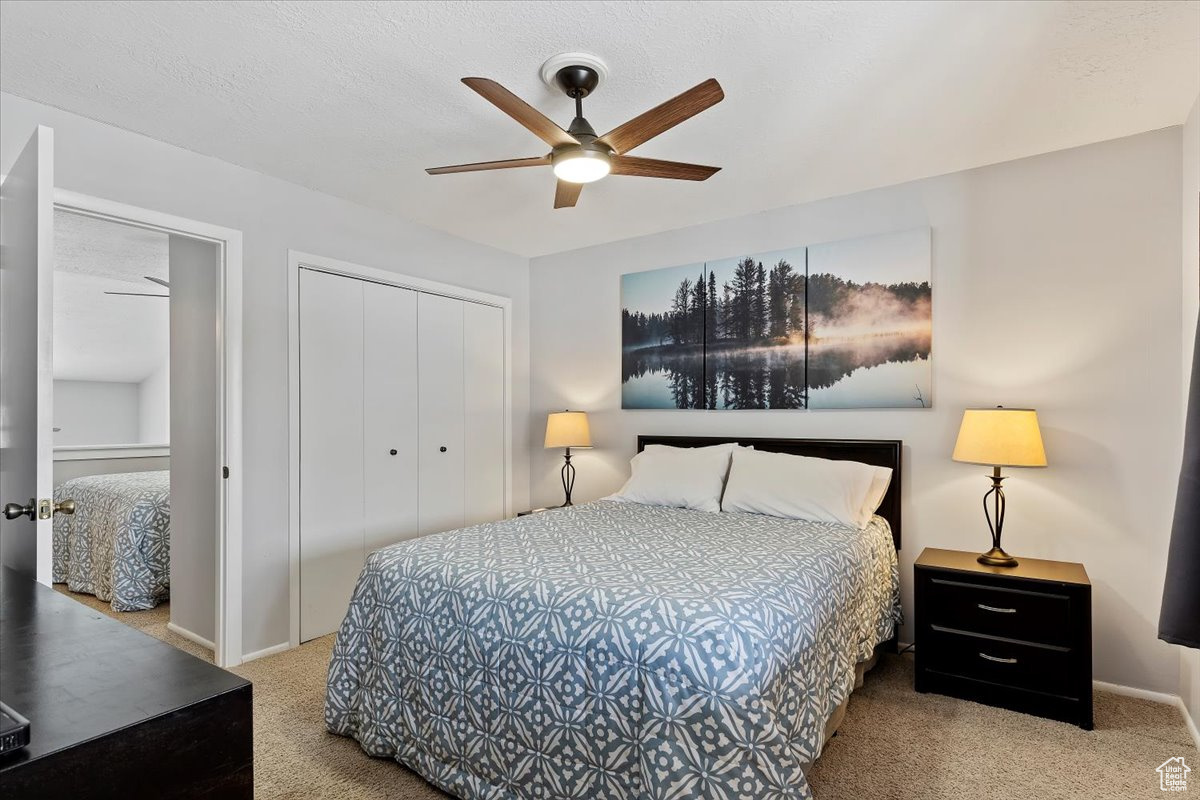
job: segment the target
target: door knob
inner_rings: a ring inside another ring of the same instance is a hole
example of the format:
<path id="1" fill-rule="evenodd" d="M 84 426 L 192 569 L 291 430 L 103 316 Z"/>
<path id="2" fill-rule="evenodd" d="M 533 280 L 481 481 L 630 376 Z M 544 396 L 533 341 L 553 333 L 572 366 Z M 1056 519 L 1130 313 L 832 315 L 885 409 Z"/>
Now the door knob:
<path id="1" fill-rule="evenodd" d="M 68 499 L 61 502 L 56 502 L 53 508 L 53 512 L 57 514 L 60 513 L 69 515 L 73 515 L 76 511 L 77 507 L 75 501 L 72 499 Z"/>
<path id="2" fill-rule="evenodd" d="M 439 448 L 440 452 L 447 452 L 447 448 L 446 446 L 442 446 Z"/>
<path id="3" fill-rule="evenodd" d="M 15 503 L 8 503 L 4 505 L 3 512 L 5 519 L 12 520 L 22 516 L 26 516 L 31 520 L 35 520 L 36 510 L 36 500 L 31 498 L 27 505 L 23 505 Z"/>
<path id="4" fill-rule="evenodd" d="M 397 455 L 398 451 L 395 449 L 389 449 L 389 454 L 393 456 Z"/>

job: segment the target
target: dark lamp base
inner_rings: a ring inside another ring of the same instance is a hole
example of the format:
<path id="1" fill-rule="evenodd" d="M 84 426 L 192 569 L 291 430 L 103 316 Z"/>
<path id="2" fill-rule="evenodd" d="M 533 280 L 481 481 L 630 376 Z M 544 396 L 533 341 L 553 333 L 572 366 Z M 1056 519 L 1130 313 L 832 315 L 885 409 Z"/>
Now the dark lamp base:
<path id="1" fill-rule="evenodd" d="M 1008 554 L 1001 548 L 996 546 L 986 553 L 979 555 L 977 559 L 979 563 L 991 566 L 1006 567 L 1014 567 L 1018 565 L 1018 560 Z"/>

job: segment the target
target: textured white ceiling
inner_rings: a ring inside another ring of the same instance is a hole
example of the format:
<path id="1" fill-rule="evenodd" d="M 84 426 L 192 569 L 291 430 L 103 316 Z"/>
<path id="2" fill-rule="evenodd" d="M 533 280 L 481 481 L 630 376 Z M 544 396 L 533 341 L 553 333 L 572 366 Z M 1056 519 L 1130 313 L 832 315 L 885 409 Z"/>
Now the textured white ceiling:
<path id="1" fill-rule="evenodd" d="M 55 211 L 54 332 L 54 378 L 61 380 L 141 382 L 169 358 L 169 300 L 160 298 L 104 295 L 105 291 L 140 292 L 164 295 L 168 290 L 145 279 L 146 275 L 168 280 L 170 238 L 165 234 L 61 211 Z"/>
<path id="2" fill-rule="evenodd" d="M 0 88 L 520 254 L 545 254 L 1060 149 L 1181 123 L 1200 89 L 1200 2 L 818 2 L 798 3 L 554 2 L 322 3 L 281 1 L 266 3 L 192 2 L 0 3 Z M 546 146 L 458 82 L 461 76 L 493 77 L 566 126 L 571 103 L 539 82 L 538 67 L 551 54 L 582 49 L 606 59 L 612 74 L 584 110 L 601 133 L 710 76 L 724 85 L 726 101 L 634 151 L 639 155 L 712 164 L 725 168 L 705 184 L 617 176 L 585 188 L 577 209 L 552 210 L 553 180 L 548 168 L 434 177 L 423 174 L 427 166 L 544 154 Z"/>

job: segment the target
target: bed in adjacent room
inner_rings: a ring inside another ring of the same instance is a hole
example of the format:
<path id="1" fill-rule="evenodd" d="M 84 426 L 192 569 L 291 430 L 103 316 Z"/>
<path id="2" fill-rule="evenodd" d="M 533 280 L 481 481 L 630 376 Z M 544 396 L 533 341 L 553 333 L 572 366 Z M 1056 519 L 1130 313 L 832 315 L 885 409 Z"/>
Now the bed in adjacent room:
<path id="1" fill-rule="evenodd" d="M 895 476 L 862 525 L 651 505 L 618 497 L 407 541 L 370 555 L 336 640 L 329 677 L 325 719 L 331 731 L 357 739 L 367 754 L 401 761 L 438 786 L 462 798 L 513 797 L 810 797 L 804 774 L 831 735 L 864 668 L 893 636 L 899 619 L 898 567 L 900 442 L 740 440 L 761 450 L 863 462 L 893 469 Z M 639 446 L 701 446 L 729 440 L 639 436 Z"/>
<path id="2" fill-rule="evenodd" d="M 55 515 L 53 530 L 53 582 L 66 584 L 71 591 L 91 594 L 110 603 L 115 611 L 132 611 L 152 608 L 169 597 L 170 505 L 170 473 L 166 470 L 86 476 L 70 479 L 54 489 L 56 502 L 69 498 L 75 500 L 76 510 L 73 515 Z"/>

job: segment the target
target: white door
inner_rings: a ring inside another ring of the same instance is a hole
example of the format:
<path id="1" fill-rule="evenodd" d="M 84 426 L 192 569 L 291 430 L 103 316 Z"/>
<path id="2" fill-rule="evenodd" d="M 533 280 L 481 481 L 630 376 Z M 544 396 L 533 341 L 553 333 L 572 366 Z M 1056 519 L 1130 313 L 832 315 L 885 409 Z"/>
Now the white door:
<path id="1" fill-rule="evenodd" d="M 363 398 L 364 379 L 363 282 L 301 268 L 299 277 L 300 349 L 300 630 L 302 642 L 335 631 L 340 625 L 362 565 L 364 533 Z"/>
<path id="2" fill-rule="evenodd" d="M 364 403 L 363 407 L 365 491 L 365 554 L 416 535 L 418 531 L 418 423 L 417 292 L 374 283 L 363 283 L 364 301 Z"/>
<path id="3" fill-rule="evenodd" d="M 0 518 L 0 562 L 49 586 L 52 579 L 52 319 L 53 279 L 53 130 L 39 126 L 13 165 L 0 189 L 0 372 L 0 499 L 5 509 Z"/>
<path id="4" fill-rule="evenodd" d="M 464 302 L 436 295 L 421 293 L 418 298 L 419 404 L 419 528 L 421 535 L 463 527 L 465 518 L 464 471 L 465 467 L 464 392 Z"/>
<path id="5" fill-rule="evenodd" d="M 219 449 L 220 383 L 220 344 L 214 320 L 220 319 L 221 250 L 215 242 L 170 234 L 168 247 L 170 284 L 169 317 L 169 439 L 172 454 L 169 462 L 170 508 L 169 566 L 170 574 L 170 622 L 213 642 L 216 638 L 217 532 L 220 528 L 221 454 Z"/>
<path id="6" fill-rule="evenodd" d="M 505 453 L 506 421 L 504 404 L 505 380 L 505 362 L 503 310 L 497 307 L 464 302 L 464 385 L 466 458 L 465 465 L 465 524 L 470 525 L 505 518 Z"/>

